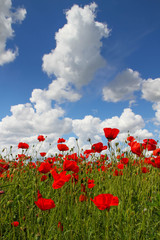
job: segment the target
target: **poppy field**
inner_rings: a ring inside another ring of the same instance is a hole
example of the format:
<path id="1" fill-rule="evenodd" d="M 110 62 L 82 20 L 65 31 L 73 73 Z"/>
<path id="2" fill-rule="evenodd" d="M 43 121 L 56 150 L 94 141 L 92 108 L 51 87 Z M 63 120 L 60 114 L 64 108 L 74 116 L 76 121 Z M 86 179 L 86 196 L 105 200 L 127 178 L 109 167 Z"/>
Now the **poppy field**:
<path id="1" fill-rule="evenodd" d="M 160 239 L 160 148 L 157 141 L 153 139 L 143 139 L 143 142 L 138 142 L 134 136 L 128 136 L 125 143 L 129 150 L 124 150 L 119 147 L 119 143 L 112 144 L 119 133 L 119 129 L 113 128 L 104 128 L 104 134 L 106 138 L 106 142 L 90 143 L 91 147 L 83 152 L 76 153 L 65 144 L 65 139 L 61 138 L 57 139 L 57 147 L 60 153 L 46 157 L 46 152 L 40 152 L 35 162 L 28 154 L 29 144 L 21 142 L 18 145 L 18 149 L 22 149 L 22 153 L 17 155 L 14 159 L 10 160 L 8 156 L 0 158 L 0 239 L 5 240 L 66 240 L 96 240 L 100 239 L 105 240 L 119 240 Z M 37 142 L 43 143 L 46 138 L 42 135 L 38 135 Z M 103 154 L 103 150 L 108 150 L 109 154 Z M 147 153 L 150 153 L 149 158 Z"/>

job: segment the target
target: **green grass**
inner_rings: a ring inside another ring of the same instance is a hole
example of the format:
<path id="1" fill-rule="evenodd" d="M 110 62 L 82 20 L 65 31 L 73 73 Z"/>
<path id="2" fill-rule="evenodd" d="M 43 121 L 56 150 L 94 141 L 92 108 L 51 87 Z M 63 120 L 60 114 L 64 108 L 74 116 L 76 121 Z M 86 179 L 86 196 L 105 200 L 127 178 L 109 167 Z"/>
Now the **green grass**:
<path id="1" fill-rule="evenodd" d="M 60 239 L 77 240 L 95 240 L 99 239 L 124 240 L 137 240 L 142 239 L 147 240 L 160 239 L 160 169 L 143 163 L 143 166 L 148 166 L 150 172 L 146 173 L 142 173 L 141 168 L 141 164 L 132 165 L 135 158 L 135 154 L 129 153 L 129 162 L 123 169 L 123 175 L 119 176 L 114 176 L 114 170 L 117 169 L 115 164 L 106 171 L 99 170 L 101 166 L 96 163 L 92 166 L 85 163 L 79 164 L 80 170 L 78 174 L 79 178 L 77 183 L 72 183 L 71 179 L 58 189 L 53 189 L 52 185 L 54 180 L 51 174 L 47 172 L 48 180 L 41 181 L 42 174 L 36 168 L 30 169 L 28 165 L 12 167 L 10 162 L 9 175 L 13 174 L 13 178 L 8 178 L 6 170 L 0 180 L 0 189 L 6 192 L 0 195 L 0 240 L 34 240 L 38 239 L 43 240 L 56 240 Z M 103 193 L 110 193 L 119 198 L 119 206 L 111 206 L 109 212 L 106 210 L 99 210 L 96 205 L 89 199 Z M 37 201 L 37 191 L 38 189 L 44 198 L 54 200 L 56 207 L 49 210 L 43 211 L 37 207 L 34 201 Z M 81 188 L 82 179 L 86 187 L 86 192 L 87 200 L 83 202 L 79 202 L 79 198 L 82 193 Z M 86 177 L 90 179 L 94 179 L 95 186 L 88 189 Z M 14 221 L 19 221 L 19 227 L 14 227 L 10 224 Z M 63 223 L 63 232 L 58 227 L 58 222 Z M 91 166 L 93 171 L 86 172 Z M 73 174 L 70 170 L 67 174 Z"/>

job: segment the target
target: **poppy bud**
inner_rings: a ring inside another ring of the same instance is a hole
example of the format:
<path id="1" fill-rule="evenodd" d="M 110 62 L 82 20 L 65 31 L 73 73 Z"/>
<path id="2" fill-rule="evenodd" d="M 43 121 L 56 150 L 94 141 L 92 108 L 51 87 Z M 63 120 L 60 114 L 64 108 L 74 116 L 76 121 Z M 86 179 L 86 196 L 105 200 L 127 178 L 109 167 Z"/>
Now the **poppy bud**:
<path id="1" fill-rule="evenodd" d="M 58 224 L 58 228 L 62 231 L 63 231 L 63 225 L 59 220 Z"/>

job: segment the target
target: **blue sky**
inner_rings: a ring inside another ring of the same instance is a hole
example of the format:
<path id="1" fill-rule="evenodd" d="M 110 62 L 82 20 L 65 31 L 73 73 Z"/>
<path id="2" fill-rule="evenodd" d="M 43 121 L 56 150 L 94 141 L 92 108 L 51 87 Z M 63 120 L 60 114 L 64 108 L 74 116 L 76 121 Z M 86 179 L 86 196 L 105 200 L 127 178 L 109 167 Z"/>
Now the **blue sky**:
<path id="1" fill-rule="evenodd" d="M 110 1 L 98 0 L 93 2 L 89 1 L 63 0 L 59 1 L 45 0 L 8 0 L 4 1 L 0 0 L 0 13 L 2 17 L 0 21 L 0 83 L 1 89 L 0 116 L 1 146 L 17 145 L 20 140 L 33 144 L 39 134 L 48 135 L 48 141 L 55 144 L 58 137 L 66 137 L 68 146 L 74 145 L 74 140 L 71 136 L 79 138 L 80 147 L 88 148 L 86 140 L 90 137 L 93 143 L 104 140 L 103 127 L 120 128 L 119 141 L 123 141 L 127 135 L 127 131 L 140 139 L 149 138 L 159 139 L 160 133 L 159 125 L 160 121 L 160 72 L 159 63 L 160 49 L 159 45 L 160 33 L 160 17 L 159 13 L 160 5 L 159 0 L 124 0 L 120 1 L 116 0 Z"/>

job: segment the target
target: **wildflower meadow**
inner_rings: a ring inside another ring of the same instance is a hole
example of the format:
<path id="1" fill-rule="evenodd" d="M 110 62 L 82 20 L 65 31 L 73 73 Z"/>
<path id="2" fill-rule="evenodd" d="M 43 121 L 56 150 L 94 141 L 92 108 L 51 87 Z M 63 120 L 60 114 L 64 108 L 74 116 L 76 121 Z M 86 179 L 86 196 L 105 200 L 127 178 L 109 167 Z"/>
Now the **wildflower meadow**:
<path id="1" fill-rule="evenodd" d="M 22 153 L 17 155 L 11 159 L 9 155 L 4 156 L 0 155 L 0 240 L 68 240 L 138 240 L 142 239 L 147 240 L 160 239 L 160 148 L 157 141 L 153 139 L 143 139 L 143 142 L 138 142 L 134 136 L 128 136 L 125 142 L 129 150 L 123 150 L 118 143 L 112 143 L 119 133 L 119 129 L 113 128 L 104 128 L 104 134 L 106 138 L 106 142 L 91 143 L 90 149 L 83 151 L 75 152 L 65 144 L 65 139 L 61 138 L 57 139 L 57 147 L 60 153 L 47 156 L 43 149 L 43 143 L 46 137 L 42 135 L 37 136 L 37 141 L 42 143 L 41 148 L 36 160 L 27 154 L 30 147 L 27 143 L 19 142 L 18 149 L 22 149 Z M 103 150 L 108 150 L 109 154 L 103 154 Z M 146 152 L 150 152 L 150 157 L 147 156 Z"/>

